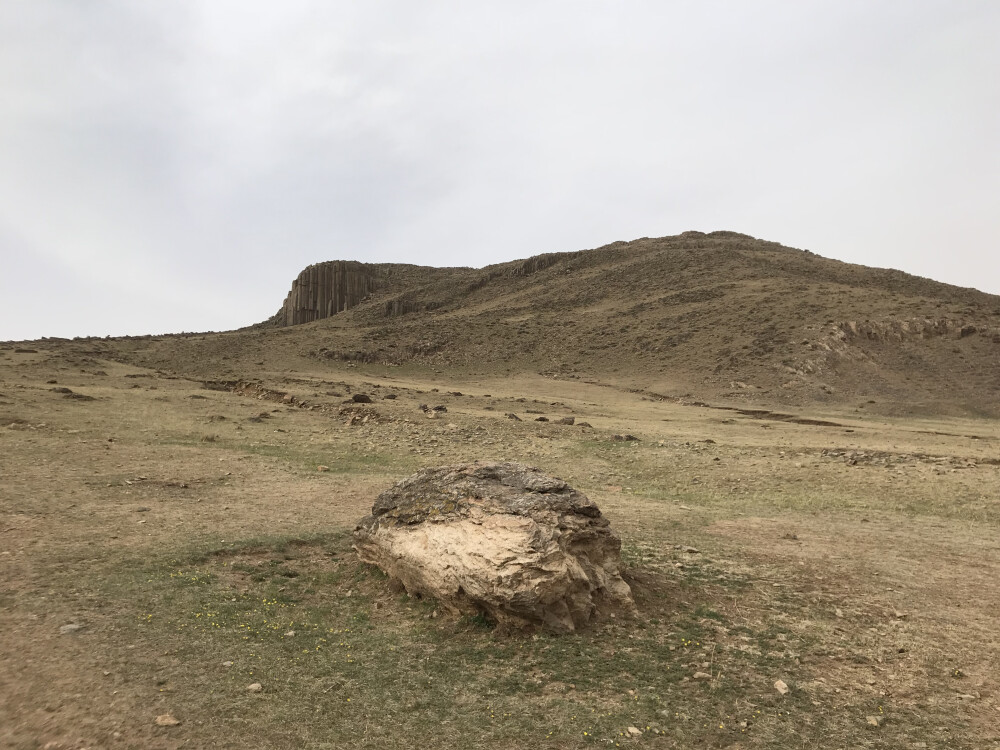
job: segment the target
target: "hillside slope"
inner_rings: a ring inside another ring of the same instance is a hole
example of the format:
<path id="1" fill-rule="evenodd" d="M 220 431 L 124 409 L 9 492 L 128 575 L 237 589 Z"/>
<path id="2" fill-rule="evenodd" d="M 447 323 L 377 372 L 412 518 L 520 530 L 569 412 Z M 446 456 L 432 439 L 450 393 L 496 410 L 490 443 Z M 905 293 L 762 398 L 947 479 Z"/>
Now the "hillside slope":
<path id="1" fill-rule="evenodd" d="M 540 372 L 563 378 L 591 378 L 660 393 L 781 403 L 868 403 L 886 411 L 997 414 L 1000 397 L 1000 297 L 940 283 L 895 271 L 848 264 L 732 232 L 687 232 L 677 236 L 615 243 L 595 250 L 549 254 L 483 268 L 434 269 L 411 266 L 369 266 L 390 282 L 372 284 L 353 308 L 307 324 L 281 328 L 281 313 L 262 325 L 234 333 L 130 342 L 128 358 L 169 369 L 208 374 L 262 369 L 315 368 L 345 362 L 489 375 Z"/>

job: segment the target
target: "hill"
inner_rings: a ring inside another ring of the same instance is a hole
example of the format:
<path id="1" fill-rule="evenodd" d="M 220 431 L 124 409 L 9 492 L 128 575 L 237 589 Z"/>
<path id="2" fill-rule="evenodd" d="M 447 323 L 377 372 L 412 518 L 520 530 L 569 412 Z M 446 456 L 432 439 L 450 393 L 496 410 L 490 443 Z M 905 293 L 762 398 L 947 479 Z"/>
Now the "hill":
<path id="1" fill-rule="evenodd" d="M 997 298 L 901 274 L 843 264 L 738 235 L 717 233 L 621 243 L 591 251 L 547 255 L 477 270 L 328 262 L 305 269 L 277 316 L 241 331 L 114 339 L 56 339 L 0 345 L 0 431 L 4 460 L 0 581 L 0 747 L 374 747 L 398 750 L 463 747 L 775 747 L 985 748 L 996 738 L 1000 547 L 1000 421 L 996 420 Z M 511 632 L 482 615 L 459 617 L 431 597 L 410 596 L 357 556 L 352 532 L 384 493 L 416 470 L 478 461 L 530 463 L 587 495 L 616 532 L 636 611 L 568 636 Z"/>
<path id="2" fill-rule="evenodd" d="M 661 395 L 785 404 L 849 404 L 875 412 L 997 414 L 1000 391 L 1000 297 L 889 270 L 844 263 L 733 232 L 686 232 L 678 236 L 613 243 L 597 249 L 543 255 L 479 269 L 336 262 L 313 265 L 297 279 L 281 310 L 267 322 L 233 333 L 131 341 L 122 350 L 133 361 L 206 377 L 312 368 L 346 362 L 470 374 L 513 376 L 524 371 L 556 377 L 594 379 Z M 328 284 L 339 277 L 339 291 Z"/>

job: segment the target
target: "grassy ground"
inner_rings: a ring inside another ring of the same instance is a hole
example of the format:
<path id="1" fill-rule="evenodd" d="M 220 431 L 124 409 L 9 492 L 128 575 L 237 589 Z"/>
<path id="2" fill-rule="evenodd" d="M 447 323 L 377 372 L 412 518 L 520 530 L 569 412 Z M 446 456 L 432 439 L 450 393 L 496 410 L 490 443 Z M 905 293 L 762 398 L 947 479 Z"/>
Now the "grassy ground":
<path id="1" fill-rule="evenodd" d="M 317 538 L 258 540 L 136 568 L 109 581 L 108 595 L 134 603 L 128 627 L 131 637 L 171 644 L 176 666 L 157 672 L 170 706 L 181 715 L 222 715 L 241 705 L 256 734 L 273 747 L 362 745 L 408 747 L 530 744 L 556 747 L 633 743 L 627 728 L 636 727 L 651 741 L 662 737 L 724 748 L 740 737 L 778 743 L 821 735 L 801 719 L 811 706 L 796 682 L 801 670 L 784 652 L 802 648 L 801 640 L 778 624 L 757 629 L 733 623 L 724 612 L 729 594 L 746 589 L 747 581 L 697 564 L 677 573 L 647 551 L 629 554 L 631 580 L 645 612 L 641 621 L 610 624 L 594 632 L 568 637 L 494 633 L 486 623 L 439 618 L 435 604 L 389 593 L 383 574 L 356 562 L 345 534 Z M 770 686 L 776 673 L 797 689 L 783 698 Z M 712 595 L 678 606 L 679 596 L 710 591 Z M 263 685 L 259 695 L 246 692 L 253 682 Z M 691 680 L 701 670 L 710 678 Z"/>
<path id="2" fill-rule="evenodd" d="M 108 361 L 81 365 L 63 352 L 0 353 L 0 628 L 0 745 L 19 748 L 136 747 L 433 747 L 980 748 L 1000 746 L 996 577 L 1000 430 L 990 421 L 873 420 L 851 413 L 807 414 L 837 427 L 796 424 L 662 402 L 592 384 L 537 378 L 460 383 L 376 370 L 264 376 L 314 406 L 313 410 L 242 397 Z M 518 458 L 565 478 L 595 499 L 623 537 L 623 556 L 641 615 L 571 636 L 499 632 L 482 621 L 449 619 L 430 602 L 392 592 L 380 571 L 358 563 L 350 547 L 350 531 L 381 490 L 419 466 L 482 457 Z M 333 377 L 374 395 L 378 420 L 349 427 L 323 380 Z M 573 414 L 593 429 L 534 422 Z M 439 420 L 426 419 L 417 403 L 447 405 Z M 69 399 L 55 387 L 67 387 L 96 400 Z M 611 439 L 625 431 L 641 438 L 631 443 Z M 165 713 L 181 724 L 156 726 Z"/>

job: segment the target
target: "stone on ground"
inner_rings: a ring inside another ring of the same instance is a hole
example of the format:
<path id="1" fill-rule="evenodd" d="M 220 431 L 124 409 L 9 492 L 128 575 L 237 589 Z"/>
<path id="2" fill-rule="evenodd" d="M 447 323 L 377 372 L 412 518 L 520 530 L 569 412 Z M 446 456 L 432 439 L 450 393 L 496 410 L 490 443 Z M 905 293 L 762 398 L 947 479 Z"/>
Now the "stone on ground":
<path id="1" fill-rule="evenodd" d="M 570 632 L 615 614 L 634 614 L 635 607 L 629 586 L 620 576 L 620 540 L 594 502 L 562 481 L 519 463 L 474 463 L 423 469 L 378 496 L 370 515 L 360 521 L 355 531 L 355 547 L 361 559 L 382 569 L 396 586 L 402 585 L 409 594 L 434 598 L 452 614 L 482 615 L 504 626 L 543 628 L 555 632 Z"/>

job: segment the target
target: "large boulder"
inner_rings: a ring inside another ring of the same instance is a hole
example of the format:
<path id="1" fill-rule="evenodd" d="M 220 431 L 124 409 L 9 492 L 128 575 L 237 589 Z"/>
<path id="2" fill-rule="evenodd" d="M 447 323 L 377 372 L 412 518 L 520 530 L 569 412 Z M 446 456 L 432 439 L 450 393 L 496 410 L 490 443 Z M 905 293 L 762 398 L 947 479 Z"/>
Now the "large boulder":
<path id="1" fill-rule="evenodd" d="M 594 503 L 562 481 L 519 463 L 475 463 L 423 469 L 379 495 L 370 515 L 360 521 L 355 531 L 355 548 L 363 561 L 376 565 L 411 594 L 432 597 L 453 613 L 482 614 L 500 624 L 568 632 L 614 614 L 634 614 L 635 608 L 630 589 L 620 574 L 620 540 Z"/>

